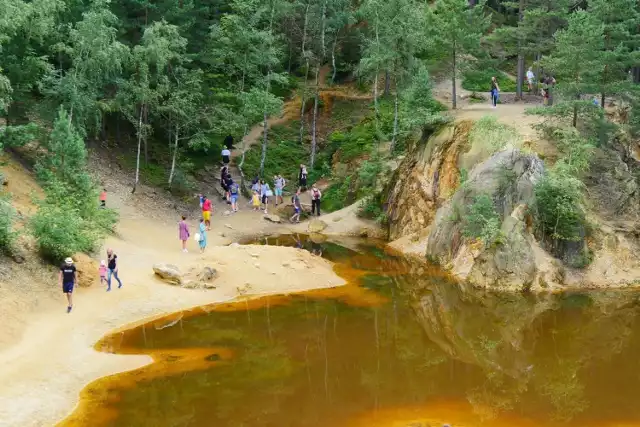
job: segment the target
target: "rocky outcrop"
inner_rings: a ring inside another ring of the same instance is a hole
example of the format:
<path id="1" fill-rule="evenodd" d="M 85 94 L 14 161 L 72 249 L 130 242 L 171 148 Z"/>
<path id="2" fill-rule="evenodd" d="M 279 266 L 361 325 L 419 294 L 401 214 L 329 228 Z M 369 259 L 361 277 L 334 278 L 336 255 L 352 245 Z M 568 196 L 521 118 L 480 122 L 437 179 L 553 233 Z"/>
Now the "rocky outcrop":
<path id="1" fill-rule="evenodd" d="M 311 219 L 308 224 L 307 229 L 308 233 L 319 233 L 323 231 L 327 228 L 328 224 L 323 221 L 318 219 Z"/>
<path id="2" fill-rule="evenodd" d="M 426 256 L 439 262 L 451 270 L 455 277 L 483 287 L 498 287 L 511 290 L 530 288 L 536 284 L 537 272 L 534 251 L 535 241 L 527 229 L 526 218 L 527 206 L 533 201 L 534 185 L 543 175 L 544 169 L 542 161 L 535 155 L 524 153 L 516 149 L 508 149 L 497 153 L 473 169 L 466 183 L 459 189 L 448 203 L 439 209 L 433 222 L 427 245 Z M 501 234 L 500 243 L 488 247 L 480 242 L 462 237 L 462 216 L 473 203 L 475 198 L 480 195 L 486 195 L 490 197 L 501 219 Z"/>
<path id="3" fill-rule="evenodd" d="M 391 240 L 417 233 L 423 233 L 434 218 L 436 210 L 454 193 L 459 184 L 460 175 L 458 163 L 461 155 L 467 148 L 467 136 L 472 125 L 468 120 L 459 123 L 446 126 L 432 136 L 425 142 L 417 144 L 402 163 L 396 172 L 396 179 L 388 195 L 389 236 Z"/>
<path id="4" fill-rule="evenodd" d="M 78 286 L 83 287 L 88 287 L 99 284 L 100 280 L 98 274 L 99 264 L 89 256 L 83 253 L 77 253 L 72 256 L 77 273 Z"/>
<path id="5" fill-rule="evenodd" d="M 216 287 L 213 283 L 218 276 L 217 270 L 211 267 L 197 268 L 191 268 L 187 273 L 183 274 L 177 266 L 171 264 L 159 263 L 153 266 L 153 272 L 165 282 L 172 285 L 179 286 L 190 289 L 213 289 Z"/>
<path id="6" fill-rule="evenodd" d="M 182 284 L 182 274 L 177 266 L 171 264 L 159 263 L 152 266 L 155 275 L 159 276 L 162 280 L 170 284 L 178 286 Z"/>

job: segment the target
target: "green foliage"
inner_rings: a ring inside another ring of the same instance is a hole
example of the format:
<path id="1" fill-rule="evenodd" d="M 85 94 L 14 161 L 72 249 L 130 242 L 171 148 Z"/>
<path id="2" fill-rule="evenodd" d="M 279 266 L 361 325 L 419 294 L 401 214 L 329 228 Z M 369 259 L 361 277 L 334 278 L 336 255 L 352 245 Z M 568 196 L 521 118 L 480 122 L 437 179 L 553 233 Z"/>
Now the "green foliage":
<path id="1" fill-rule="evenodd" d="M 349 176 L 341 182 L 332 184 L 323 192 L 322 199 L 322 209 L 328 212 L 330 212 L 344 208 L 348 201 L 348 197 L 350 193 L 352 178 Z"/>
<path id="2" fill-rule="evenodd" d="M 520 136 L 517 130 L 505 124 L 498 122 L 497 117 L 488 115 L 482 117 L 474 123 L 469 134 L 469 142 L 472 147 L 482 147 L 488 150 L 490 154 L 494 153 L 503 149 L 508 144 L 516 145 L 519 141 Z"/>
<path id="3" fill-rule="evenodd" d="M 501 226 L 501 220 L 494 206 L 492 199 L 486 193 L 475 197 L 472 204 L 462 216 L 462 225 L 463 235 L 468 238 L 481 240 L 487 248 L 488 247 L 499 242 L 501 234 L 500 228 Z"/>
<path id="4" fill-rule="evenodd" d="M 501 92 L 516 92 L 516 82 L 504 73 L 494 69 L 483 69 L 481 70 L 469 69 L 464 71 L 463 72 L 462 87 L 466 90 L 480 92 L 490 92 L 491 86 L 491 78 L 496 76 Z"/>
<path id="5" fill-rule="evenodd" d="M 371 219 L 382 225 L 388 225 L 388 217 L 386 213 L 382 208 L 382 204 L 379 196 L 375 195 L 371 195 L 366 197 L 362 203 L 358 212 L 358 216 L 364 218 Z"/>
<path id="6" fill-rule="evenodd" d="M 540 181 L 535 185 L 535 201 L 534 210 L 538 228 L 542 235 L 547 236 L 554 240 L 578 241 L 582 238 L 585 221 L 585 216 L 582 206 L 582 192 L 583 184 L 576 178 L 568 174 L 561 169 L 553 169 Z"/>
<path id="7" fill-rule="evenodd" d="M 45 192 L 46 198 L 40 202 L 37 214 L 31 218 L 31 228 L 42 256 L 51 261 L 57 262 L 76 252 L 89 252 L 96 249 L 99 242 L 107 232 L 112 231 L 117 218 L 115 212 L 109 209 L 103 209 L 98 206 L 98 191 L 88 172 L 86 160 L 87 154 L 84 142 L 76 131 L 65 111 L 61 108 L 51 133 L 44 143 L 45 154 L 39 157 L 36 164 L 37 175 Z"/>
<path id="8" fill-rule="evenodd" d="M 12 252 L 15 239 L 17 234 L 13 229 L 13 225 L 15 218 L 15 211 L 10 203 L 10 199 L 6 197 L 2 197 L 0 200 L 0 251 L 6 254 L 10 254 Z"/>

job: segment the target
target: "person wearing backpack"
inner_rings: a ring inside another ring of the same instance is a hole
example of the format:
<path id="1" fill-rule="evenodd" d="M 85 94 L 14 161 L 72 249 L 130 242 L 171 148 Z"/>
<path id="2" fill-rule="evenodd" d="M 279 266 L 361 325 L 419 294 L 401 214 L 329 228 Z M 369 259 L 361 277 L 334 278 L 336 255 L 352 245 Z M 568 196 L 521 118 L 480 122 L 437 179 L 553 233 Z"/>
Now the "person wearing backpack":
<path id="1" fill-rule="evenodd" d="M 315 183 L 312 186 L 311 194 L 312 198 L 312 209 L 311 214 L 313 215 L 317 210 L 317 216 L 320 216 L 320 205 L 322 194 L 321 192 L 317 187 Z"/>
<path id="2" fill-rule="evenodd" d="M 239 185 L 235 182 L 232 179 L 230 186 L 230 190 L 229 188 L 230 193 L 232 212 L 238 212 L 238 203 L 239 189 Z"/>

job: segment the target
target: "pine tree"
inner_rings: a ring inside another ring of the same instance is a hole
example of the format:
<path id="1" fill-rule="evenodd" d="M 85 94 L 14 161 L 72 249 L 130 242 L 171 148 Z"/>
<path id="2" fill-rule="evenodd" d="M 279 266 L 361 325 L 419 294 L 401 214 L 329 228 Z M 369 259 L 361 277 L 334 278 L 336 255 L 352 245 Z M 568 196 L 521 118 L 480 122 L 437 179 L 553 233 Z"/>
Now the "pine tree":
<path id="1" fill-rule="evenodd" d="M 562 104 L 557 106 L 556 111 L 569 111 L 572 116 L 572 126 L 577 127 L 579 109 L 590 108 L 590 102 L 581 100 L 582 95 L 598 92 L 600 79 L 605 69 L 604 42 L 604 25 L 586 11 L 580 10 L 569 15 L 568 27 L 555 33 L 556 48 L 552 54 L 544 58 L 542 63 L 554 72 L 557 82 L 557 91 L 562 97 Z"/>
<path id="2" fill-rule="evenodd" d="M 604 50 L 602 60 L 604 64 L 600 78 L 600 105 L 604 108 L 607 95 L 615 95 L 630 90 L 631 83 L 628 77 L 628 69 L 637 64 L 640 58 L 637 49 L 640 45 L 640 36 L 639 31 L 640 15 L 636 0 L 591 0 L 589 4 L 588 12 L 598 21 L 604 25 L 603 31 L 604 39 Z"/>
<path id="3" fill-rule="evenodd" d="M 450 76 L 452 83 L 452 108 L 456 108 L 457 104 L 456 81 L 461 64 L 465 55 L 472 54 L 479 49 L 481 38 L 489 23 L 489 17 L 482 12 L 486 1 L 480 1 L 475 7 L 469 7 L 467 0 L 436 0 L 432 8 L 427 8 L 427 24 L 432 45 L 432 49 L 446 59 L 450 66 Z"/>

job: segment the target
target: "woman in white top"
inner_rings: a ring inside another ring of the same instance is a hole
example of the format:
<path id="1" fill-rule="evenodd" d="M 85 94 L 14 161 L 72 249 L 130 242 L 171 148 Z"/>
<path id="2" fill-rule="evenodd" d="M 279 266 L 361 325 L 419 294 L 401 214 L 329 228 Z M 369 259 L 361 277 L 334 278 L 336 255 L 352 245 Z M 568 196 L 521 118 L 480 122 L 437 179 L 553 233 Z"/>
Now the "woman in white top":
<path id="1" fill-rule="evenodd" d="M 230 157 L 231 153 L 229 149 L 228 148 L 224 148 L 221 153 L 223 162 L 226 165 L 230 163 Z"/>
<path id="2" fill-rule="evenodd" d="M 531 67 L 530 66 L 526 74 L 526 75 L 529 91 L 532 91 L 533 84 L 534 82 L 535 76 L 533 72 Z"/>

